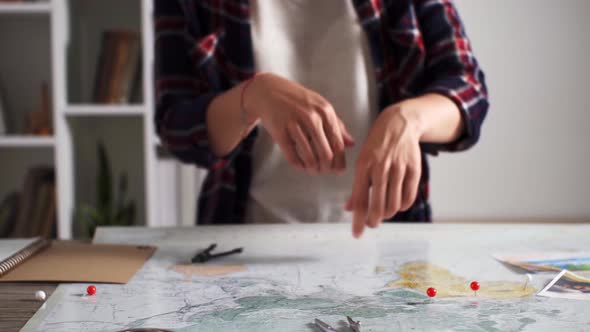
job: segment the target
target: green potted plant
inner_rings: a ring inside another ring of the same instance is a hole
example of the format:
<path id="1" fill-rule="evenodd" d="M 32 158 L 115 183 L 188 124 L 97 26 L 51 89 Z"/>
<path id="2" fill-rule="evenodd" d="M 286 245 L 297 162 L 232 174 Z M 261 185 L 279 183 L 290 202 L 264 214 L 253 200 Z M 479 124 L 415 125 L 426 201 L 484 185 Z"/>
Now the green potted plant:
<path id="1" fill-rule="evenodd" d="M 135 221 L 136 207 L 134 201 L 127 199 L 128 189 L 128 182 L 126 172 L 120 175 L 117 188 L 117 192 L 114 192 L 113 178 L 106 150 L 102 142 L 100 142 L 97 149 L 98 161 L 98 172 L 96 180 L 96 197 L 97 201 L 95 207 L 85 204 L 81 204 L 76 213 L 73 232 L 76 238 L 93 238 L 96 227 L 101 226 L 124 226 L 133 225 Z"/>

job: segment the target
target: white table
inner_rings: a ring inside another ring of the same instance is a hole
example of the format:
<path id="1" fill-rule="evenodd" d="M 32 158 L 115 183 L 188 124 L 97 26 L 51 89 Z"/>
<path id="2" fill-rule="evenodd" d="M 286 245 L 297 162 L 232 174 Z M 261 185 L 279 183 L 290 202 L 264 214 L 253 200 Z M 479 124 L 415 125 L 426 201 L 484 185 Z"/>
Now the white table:
<path id="1" fill-rule="evenodd" d="M 310 324 L 316 317 L 338 327 L 346 314 L 362 321 L 363 331 L 577 331 L 590 330 L 590 302 L 547 298 L 537 296 L 504 300 L 486 298 L 482 295 L 451 298 L 427 298 L 422 290 L 395 288 L 390 285 L 399 278 L 398 273 L 405 263 L 422 261 L 439 266 L 465 281 L 478 280 L 483 286 L 492 281 L 524 283 L 525 276 L 514 272 L 490 256 L 501 251 L 515 253 L 589 250 L 590 225 L 426 224 L 389 224 L 368 232 L 360 241 L 351 238 L 349 225 L 337 224 L 317 225 L 270 225 L 220 226 L 168 229 L 124 228 L 102 228 L 97 231 L 95 242 L 157 245 L 159 250 L 127 285 L 98 285 L 97 297 L 80 296 L 86 285 L 61 284 L 42 309 L 28 323 L 22 331 L 116 331 L 128 328 L 149 327 L 185 331 L 318 331 Z M 194 253 L 214 242 L 223 250 L 243 246 L 244 254 L 212 261 L 205 266 L 186 265 Z M 532 285 L 540 290 L 556 273 L 535 274 Z"/>

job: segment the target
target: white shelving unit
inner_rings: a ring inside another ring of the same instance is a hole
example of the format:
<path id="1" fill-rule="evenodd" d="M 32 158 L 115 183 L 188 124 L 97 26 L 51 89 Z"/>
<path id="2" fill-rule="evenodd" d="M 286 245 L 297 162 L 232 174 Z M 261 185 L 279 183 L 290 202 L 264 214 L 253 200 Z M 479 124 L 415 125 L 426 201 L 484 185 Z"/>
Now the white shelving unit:
<path id="1" fill-rule="evenodd" d="M 156 160 L 152 119 L 153 107 L 152 86 L 153 46 L 152 0 L 52 0 L 52 33 L 53 65 L 55 80 L 54 96 L 56 131 L 56 160 L 58 175 L 58 189 L 60 194 L 58 234 L 60 238 L 70 238 L 72 234 L 72 223 L 76 207 L 82 203 L 94 203 L 96 163 L 96 146 L 99 140 L 104 143 L 111 162 L 114 178 L 125 172 L 128 176 L 130 198 L 136 202 L 137 210 L 136 219 L 138 224 L 150 226 L 155 225 L 154 172 Z M 124 28 L 140 32 L 142 48 L 142 100 L 141 104 L 109 105 L 91 104 L 89 98 L 93 84 L 102 31 L 112 28 Z"/>
<path id="2" fill-rule="evenodd" d="M 0 98 L 2 102 L 1 108 L 6 124 L 10 123 L 8 130 L 0 135 L 0 199 L 4 198 L 9 193 L 22 190 L 27 171 L 30 167 L 38 165 L 55 166 L 55 159 L 56 141 L 55 137 L 28 136 L 20 133 L 24 132 L 26 113 L 40 109 L 41 100 L 41 87 L 44 81 L 51 86 L 53 82 L 51 60 L 51 35 L 50 31 L 53 7 L 51 2 L 44 2 L 32 3 L 23 2 L 21 3 L 0 3 L 0 44 L 2 45 L 0 55 Z"/>
<path id="3" fill-rule="evenodd" d="M 158 226 L 156 193 L 157 143 L 153 123 L 153 111 L 154 107 L 152 86 L 153 68 L 153 12 L 151 0 L 50 0 L 44 3 L 28 3 L 0 4 L 0 43 L 10 39 L 8 47 L 17 47 L 19 37 L 29 44 L 37 42 L 25 58 L 32 58 L 40 67 L 24 64 L 20 67 L 18 55 L 5 55 L 4 46 L 0 56 L 0 86 L 9 97 L 7 108 L 15 118 L 22 119 L 24 109 L 31 110 L 38 101 L 37 96 L 41 82 L 47 81 L 51 89 L 54 137 L 20 136 L 11 132 L 0 137 L 0 164 L 3 171 L 0 175 L 0 200 L 8 192 L 20 189 L 28 167 L 40 163 L 55 165 L 58 197 L 58 237 L 62 239 L 72 238 L 72 224 L 77 207 L 84 203 L 94 205 L 95 201 L 96 152 L 98 141 L 103 142 L 110 160 L 115 185 L 119 174 L 127 173 L 130 198 L 136 202 L 136 220 L 139 225 Z M 141 99 L 137 104 L 115 105 L 92 104 L 90 97 L 101 40 L 102 31 L 112 28 L 132 29 L 141 33 L 142 59 L 142 88 Z M 15 85 L 23 89 L 6 91 L 6 87 Z M 22 35 L 21 26 L 31 37 Z M 35 82 L 30 86 L 25 86 L 28 81 Z"/>
<path id="4" fill-rule="evenodd" d="M 51 7 L 50 3 L 0 3 L 0 14 L 49 14 L 51 11 Z"/>
<path id="5" fill-rule="evenodd" d="M 53 148 L 55 141 L 53 137 L 22 136 L 16 135 L 11 136 L 0 136 L 0 147 L 5 148 L 27 148 L 42 147 Z"/>
<path id="6" fill-rule="evenodd" d="M 66 107 L 64 111 L 66 116 L 92 117 L 103 116 L 107 117 L 126 116 L 144 116 L 146 107 L 142 105 L 114 105 L 107 108 L 103 106 L 97 105 L 88 105 L 71 105 Z"/>

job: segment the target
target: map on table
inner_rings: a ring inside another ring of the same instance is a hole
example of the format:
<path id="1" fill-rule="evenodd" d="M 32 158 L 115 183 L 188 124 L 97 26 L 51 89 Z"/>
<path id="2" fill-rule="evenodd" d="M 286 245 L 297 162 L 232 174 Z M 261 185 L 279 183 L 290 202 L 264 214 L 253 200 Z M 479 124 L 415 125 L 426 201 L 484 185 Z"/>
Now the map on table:
<path id="1" fill-rule="evenodd" d="M 579 225 L 562 226 L 452 225 L 428 225 L 416 224 L 386 225 L 365 235 L 360 241 L 351 238 L 349 225 L 334 224 L 330 225 L 260 225 L 171 229 L 123 228 L 102 228 L 97 231 L 95 243 L 155 244 L 160 248 L 127 285 L 98 284 L 96 296 L 84 296 L 86 284 L 62 284 L 22 331 L 117 331 L 134 328 L 157 328 L 182 331 L 320 331 L 311 324 L 317 317 L 342 331 L 348 331 L 344 324 L 346 315 L 361 321 L 363 331 L 549 331 L 590 328 L 590 307 L 587 302 L 535 296 L 557 273 L 547 272 L 535 274 L 531 283 L 526 283 L 527 278 L 494 259 L 491 255 L 500 250 L 505 252 L 582 251 L 590 233 L 590 227 Z M 189 264 L 192 255 L 216 242 L 219 252 L 244 246 L 244 253 L 200 264 Z M 428 287 L 436 287 L 438 295 L 431 299 L 424 294 Z M 468 285 L 475 279 L 482 285 L 476 294 Z"/>

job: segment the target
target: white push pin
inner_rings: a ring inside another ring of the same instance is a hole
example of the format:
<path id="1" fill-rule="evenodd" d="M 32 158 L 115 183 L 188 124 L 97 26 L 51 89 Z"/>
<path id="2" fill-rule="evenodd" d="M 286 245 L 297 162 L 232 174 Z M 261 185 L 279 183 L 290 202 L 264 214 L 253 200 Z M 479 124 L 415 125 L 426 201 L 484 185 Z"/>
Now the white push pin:
<path id="1" fill-rule="evenodd" d="M 40 290 L 35 292 L 35 299 L 38 301 L 45 301 L 46 299 L 46 293 L 44 291 Z"/>
<path id="2" fill-rule="evenodd" d="M 523 290 L 523 291 L 527 289 L 526 288 L 528 284 L 528 283 L 532 282 L 532 275 L 528 273 L 526 275 L 527 278 L 524 285 Z"/>

